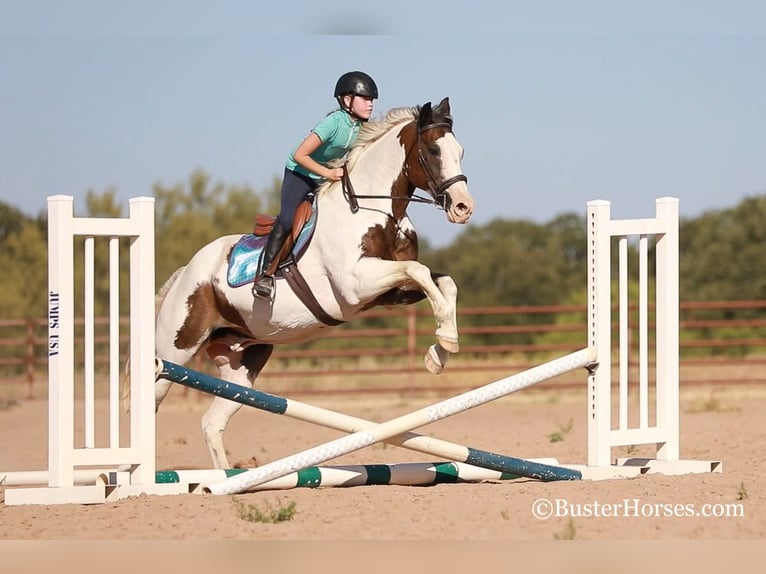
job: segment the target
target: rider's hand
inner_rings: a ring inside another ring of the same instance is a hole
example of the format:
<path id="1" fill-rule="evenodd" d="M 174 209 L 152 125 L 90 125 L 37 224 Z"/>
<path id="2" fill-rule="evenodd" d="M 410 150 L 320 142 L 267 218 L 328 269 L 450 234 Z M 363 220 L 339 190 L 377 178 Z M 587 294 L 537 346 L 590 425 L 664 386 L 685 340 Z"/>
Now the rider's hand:
<path id="1" fill-rule="evenodd" d="M 338 181 L 342 178 L 343 174 L 343 168 L 333 168 L 329 169 L 326 178 L 331 181 Z"/>

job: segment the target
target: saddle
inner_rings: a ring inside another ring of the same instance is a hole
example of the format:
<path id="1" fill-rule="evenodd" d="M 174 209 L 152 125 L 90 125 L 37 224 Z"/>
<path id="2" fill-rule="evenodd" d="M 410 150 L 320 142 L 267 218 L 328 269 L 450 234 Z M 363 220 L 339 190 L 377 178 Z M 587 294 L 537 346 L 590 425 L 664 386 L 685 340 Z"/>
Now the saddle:
<path id="1" fill-rule="evenodd" d="M 316 208 L 308 200 L 301 203 L 297 208 L 292 227 L 278 256 L 269 270 L 276 277 L 283 277 L 299 298 L 315 316 L 319 320 L 327 325 L 335 326 L 343 323 L 325 312 L 314 296 L 311 289 L 297 268 L 296 262 L 309 243 L 313 234 L 318 216 Z M 232 248 L 228 257 L 227 279 L 229 286 L 236 288 L 252 282 L 259 275 L 260 254 L 278 217 L 266 215 L 256 215 L 253 234 L 242 236 Z"/>
<path id="2" fill-rule="evenodd" d="M 295 211 L 292 228 L 286 238 L 281 250 L 268 269 L 262 269 L 258 272 L 285 278 L 293 291 L 314 316 L 325 324 L 333 326 L 342 324 L 344 322 L 329 316 L 316 299 L 312 293 L 311 288 L 301 274 L 295 262 L 298 255 L 294 252 L 301 250 L 300 242 L 307 243 L 313 232 L 313 225 L 306 225 L 311 223 L 311 219 L 316 216 L 311 201 L 307 200 L 300 203 Z M 253 236 L 264 242 L 264 236 L 269 235 L 277 220 L 276 215 L 255 215 L 255 225 L 253 229 Z"/>

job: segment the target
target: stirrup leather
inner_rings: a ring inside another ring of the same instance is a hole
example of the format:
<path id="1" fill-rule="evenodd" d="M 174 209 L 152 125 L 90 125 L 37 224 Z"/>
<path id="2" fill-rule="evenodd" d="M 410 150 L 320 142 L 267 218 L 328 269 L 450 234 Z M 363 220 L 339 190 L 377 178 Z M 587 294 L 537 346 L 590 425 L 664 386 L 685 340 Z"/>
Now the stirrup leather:
<path id="1" fill-rule="evenodd" d="M 274 277 L 269 275 L 263 275 L 254 283 L 252 291 L 253 295 L 256 297 L 267 300 L 271 300 L 274 292 Z"/>

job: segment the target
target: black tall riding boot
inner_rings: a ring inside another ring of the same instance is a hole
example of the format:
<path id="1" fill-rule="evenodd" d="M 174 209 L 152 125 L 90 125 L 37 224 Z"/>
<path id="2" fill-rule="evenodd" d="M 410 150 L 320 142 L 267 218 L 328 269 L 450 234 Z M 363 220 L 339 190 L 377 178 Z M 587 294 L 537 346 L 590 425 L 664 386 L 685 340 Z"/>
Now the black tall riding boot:
<path id="1" fill-rule="evenodd" d="M 253 295 L 260 298 L 269 300 L 273 297 L 274 283 L 274 279 L 273 275 L 267 275 L 268 271 L 277 257 L 278 257 L 287 236 L 287 232 L 277 220 L 270 233 L 262 254 L 260 267 L 261 271 L 261 275 L 253 285 Z"/>

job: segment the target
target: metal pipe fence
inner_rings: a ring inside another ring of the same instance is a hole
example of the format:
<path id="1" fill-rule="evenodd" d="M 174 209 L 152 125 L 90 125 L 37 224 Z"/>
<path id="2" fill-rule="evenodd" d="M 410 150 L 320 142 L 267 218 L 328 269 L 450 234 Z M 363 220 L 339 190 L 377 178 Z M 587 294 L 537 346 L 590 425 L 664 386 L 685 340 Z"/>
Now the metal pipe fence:
<path id="1" fill-rule="evenodd" d="M 444 374 L 435 379 L 424 374 L 422 355 L 434 339 L 431 313 L 424 307 L 416 306 L 372 311 L 356 321 L 339 327 L 322 340 L 296 345 L 279 345 L 259 378 L 259 383 L 289 388 L 293 393 L 320 393 L 454 391 L 481 384 L 483 373 L 512 373 L 527 369 L 549 358 L 585 346 L 586 305 L 473 307 L 458 310 L 461 353 L 452 356 Z M 681 302 L 680 315 L 682 384 L 758 384 L 766 381 L 766 300 Z M 0 319 L 0 393 L 5 383 L 25 386 L 26 398 L 43 398 L 47 391 L 47 319 Z M 106 366 L 108 360 L 109 318 L 101 317 L 95 319 L 96 370 Z M 121 356 L 127 358 L 129 323 L 126 316 L 120 320 Z M 583 377 L 571 376 L 540 385 L 565 387 L 583 385 Z M 82 318 L 75 320 L 75 338 L 79 341 L 85 336 Z M 207 361 L 198 360 L 193 368 L 213 373 Z M 84 360 L 76 345 L 76 364 L 82 368 Z"/>

